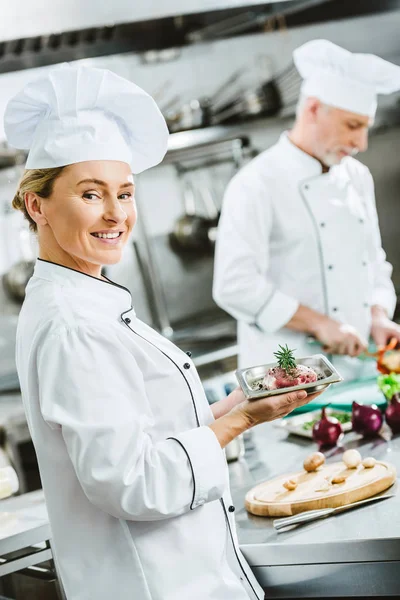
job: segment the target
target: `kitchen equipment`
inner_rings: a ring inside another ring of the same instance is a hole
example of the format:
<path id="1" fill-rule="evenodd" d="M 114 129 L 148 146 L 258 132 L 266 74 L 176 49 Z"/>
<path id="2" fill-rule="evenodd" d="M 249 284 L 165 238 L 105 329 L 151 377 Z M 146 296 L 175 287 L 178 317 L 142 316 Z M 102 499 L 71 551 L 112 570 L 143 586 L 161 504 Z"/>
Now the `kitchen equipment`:
<path id="1" fill-rule="evenodd" d="M 187 178 L 183 185 L 184 215 L 180 217 L 176 223 L 173 231 L 170 235 L 170 240 L 173 250 L 183 249 L 187 251 L 199 251 L 208 248 L 208 231 L 210 224 L 207 218 L 196 214 L 196 198 L 194 188 Z"/>
<path id="2" fill-rule="evenodd" d="M 216 204 L 211 187 L 198 172 L 196 177 L 192 177 L 192 182 L 188 178 L 189 171 L 184 179 L 183 190 L 184 208 L 185 212 L 183 216 L 178 219 L 170 236 L 170 240 L 172 249 L 178 252 L 182 251 L 194 251 L 197 255 L 201 252 L 208 252 L 213 249 L 215 243 L 217 226 L 219 218 L 219 211 Z M 196 198 L 198 195 L 201 199 L 205 213 L 200 215 L 197 211 L 196 206 Z"/>
<path id="3" fill-rule="evenodd" d="M 230 75 L 226 81 L 210 96 L 205 96 L 197 98 L 193 98 L 189 101 L 183 104 L 176 110 L 170 110 L 165 113 L 166 120 L 171 133 L 176 132 L 196 129 L 209 126 L 211 123 L 212 108 L 215 102 L 238 80 L 244 69 L 240 68 Z"/>
<path id="4" fill-rule="evenodd" d="M 389 488 L 396 481 L 396 470 L 394 466 L 385 462 L 377 462 L 373 468 L 365 468 L 361 465 L 355 469 L 348 469 L 343 462 L 336 462 L 322 467 L 316 471 L 310 472 L 303 471 L 279 476 L 269 481 L 260 484 L 250 490 L 246 495 L 245 502 L 246 508 L 250 513 L 261 516 L 288 516 L 312 510 L 327 508 L 336 508 L 369 498 Z M 282 485 L 289 480 L 295 482 L 298 486 L 290 492 Z M 328 484 L 334 477 L 345 478 L 342 483 Z"/>
<path id="5" fill-rule="evenodd" d="M 26 162 L 27 155 L 27 151 L 13 149 L 8 146 L 6 142 L 2 142 L 0 145 L 0 169 L 7 168 L 15 166 L 22 165 Z"/>
<path id="6" fill-rule="evenodd" d="M 246 89 L 232 101 L 219 108 L 214 114 L 212 120 L 213 124 L 228 123 L 243 119 L 264 116 L 272 116 L 278 113 L 282 105 L 279 89 L 272 79 L 252 89 Z"/>
<path id="7" fill-rule="evenodd" d="M 225 448 L 225 453 L 227 462 L 231 462 L 235 461 L 244 456 L 245 450 L 244 442 L 242 434 L 241 434 L 235 438 L 230 442 L 229 442 Z"/>
<path id="8" fill-rule="evenodd" d="M 302 414 L 288 417 L 273 422 L 273 426 L 284 430 L 291 434 L 296 435 L 313 440 L 311 423 L 321 420 L 321 410 L 315 410 Z M 348 432 L 352 430 L 351 416 L 351 412 L 326 407 L 326 416 L 333 416 L 337 418 L 343 416 L 346 420 L 346 422 L 342 422 L 340 418 L 339 419 L 344 433 Z"/>
<path id="9" fill-rule="evenodd" d="M 207 183 L 206 181 L 202 181 L 198 188 L 205 208 L 206 209 L 208 222 L 207 229 L 207 236 L 209 243 L 210 248 L 213 248 L 215 245 L 217 234 L 217 229 L 218 223 L 220 216 L 220 212 L 215 201 L 214 190 L 211 184 Z"/>
<path id="10" fill-rule="evenodd" d="M 366 499 L 336 508 L 332 508 L 320 509 L 309 511 L 288 517 L 274 520 L 273 523 L 274 528 L 278 531 L 294 525 L 299 525 L 330 516 L 371 503 L 390 498 L 395 496 L 395 493 L 390 493 L 382 492 L 384 493 Z"/>
<path id="11" fill-rule="evenodd" d="M 270 368 L 277 367 L 276 363 L 272 363 L 244 369 L 237 369 L 236 374 L 237 379 L 247 399 L 254 400 L 261 398 L 273 396 L 291 391 L 305 390 L 310 394 L 324 390 L 333 383 L 338 383 L 343 379 L 326 357 L 321 354 L 317 354 L 312 356 L 300 359 L 296 359 L 296 364 L 310 367 L 316 372 L 318 377 L 317 381 L 305 384 L 273 390 L 260 389 L 261 383 Z"/>
<path id="12" fill-rule="evenodd" d="M 19 487 L 19 482 L 17 474 L 14 469 L 10 466 L 5 466 L 0 469 L 0 499 L 6 498 L 12 495 L 18 491 Z"/>
<path id="13" fill-rule="evenodd" d="M 25 297 L 25 288 L 34 271 L 34 261 L 27 261 L 21 260 L 16 263 L 4 274 L 2 279 L 4 288 L 8 296 L 12 299 L 22 303 Z"/>

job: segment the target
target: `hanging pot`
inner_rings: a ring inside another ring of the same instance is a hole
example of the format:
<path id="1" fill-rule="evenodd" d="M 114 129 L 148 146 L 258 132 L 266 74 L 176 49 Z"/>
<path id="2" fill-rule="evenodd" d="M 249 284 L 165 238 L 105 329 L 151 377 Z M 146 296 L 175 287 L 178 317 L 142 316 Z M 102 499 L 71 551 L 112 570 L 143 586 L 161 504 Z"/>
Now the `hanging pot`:
<path id="1" fill-rule="evenodd" d="M 181 106 L 178 110 L 167 112 L 166 118 L 170 132 L 175 132 L 196 129 L 209 126 L 211 124 L 213 107 L 219 98 L 238 80 L 244 69 L 242 68 L 236 71 L 209 97 L 206 96 L 198 98 L 194 98 Z"/>
<path id="2" fill-rule="evenodd" d="M 208 230 L 209 226 L 208 219 L 196 214 L 196 208 L 195 191 L 190 183 L 186 180 L 183 190 L 184 206 L 185 212 L 177 221 L 173 230 L 170 235 L 170 241 L 174 250 L 179 250 L 194 251 L 205 250 L 208 246 Z"/>
<path id="3" fill-rule="evenodd" d="M 19 261 L 12 266 L 3 276 L 3 286 L 8 296 L 13 300 L 22 303 L 25 297 L 25 290 L 29 280 L 33 274 L 35 261 Z"/>

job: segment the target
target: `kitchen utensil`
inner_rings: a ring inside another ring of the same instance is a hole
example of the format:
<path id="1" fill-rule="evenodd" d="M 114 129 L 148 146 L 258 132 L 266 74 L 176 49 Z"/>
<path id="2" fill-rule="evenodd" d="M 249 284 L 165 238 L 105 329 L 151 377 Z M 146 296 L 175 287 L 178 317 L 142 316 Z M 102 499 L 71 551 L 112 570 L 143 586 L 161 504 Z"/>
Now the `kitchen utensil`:
<path id="1" fill-rule="evenodd" d="M 273 363 L 242 369 L 236 370 L 236 376 L 246 398 L 250 400 L 256 400 L 260 398 L 268 397 L 292 391 L 305 390 L 311 394 L 326 389 L 329 385 L 343 381 L 340 375 L 326 357 L 321 354 L 317 354 L 306 358 L 296 359 L 296 364 L 311 367 L 317 374 L 318 378 L 316 382 L 272 390 L 268 390 L 260 387 L 262 381 L 270 368 L 275 367 L 277 363 Z"/>
<path id="2" fill-rule="evenodd" d="M 247 89 L 240 94 L 237 98 L 223 106 L 214 114 L 212 120 L 213 124 L 226 123 L 234 122 L 235 120 L 265 116 L 272 116 L 278 113 L 282 104 L 278 88 L 273 80 L 269 80 L 253 89 Z"/>
<path id="3" fill-rule="evenodd" d="M 199 191 L 205 208 L 207 213 L 208 226 L 207 233 L 207 237 L 211 248 L 215 245 L 217 234 L 217 228 L 220 215 L 220 212 L 217 206 L 214 195 L 214 190 L 210 184 L 203 181 L 199 187 Z"/>
<path id="4" fill-rule="evenodd" d="M 24 164 L 26 160 L 27 156 L 27 152 L 22 150 L 11 149 L 5 142 L 0 145 L 0 169 L 12 167 Z"/>
<path id="5" fill-rule="evenodd" d="M 247 10 L 233 16 L 228 17 L 196 30 L 188 32 L 186 36 L 189 42 L 198 42 L 206 40 L 211 40 L 245 33 L 249 30 L 272 30 L 275 25 L 275 20 L 278 29 L 285 29 L 286 17 L 319 5 L 334 1 L 332 0 L 304 0 L 304 2 L 297 2 L 293 5 L 283 9 L 278 3 L 278 9 L 268 5 L 266 13 L 265 9 L 255 10 Z"/>
<path id="6" fill-rule="evenodd" d="M 389 493 L 383 492 L 383 494 L 379 494 L 370 498 L 369 498 L 340 507 L 334 508 L 319 509 L 305 512 L 285 518 L 277 519 L 273 521 L 273 525 L 276 530 L 280 531 L 290 526 L 303 524 L 330 516 L 371 503 L 390 498 L 395 496 L 395 493 Z"/>
<path id="7" fill-rule="evenodd" d="M 34 271 L 34 261 L 25 261 L 21 260 L 16 263 L 4 274 L 2 279 L 4 288 L 8 296 L 12 299 L 22 303 L 25 297 L 25 288 Z"/>
<path id="8" fill-rule="evenodd" d="M 273 426 L 284 430 L 291 434 L 297 435 L 311 440 L 313 439 L 312 432 L 312 426 L 304 427 L 307 424 L 321 419 L 321 409 L 318 409 L 298 415 L 287 417 L 273 422 Z M 338 409 L 334 409 L 331 407 L 326 407 L 326 416 L 331 416 L 344 415 L 349 418 L 348 422 L 341 423 L 342 429 L 344 433 L 351 431 L 352 427 L 351 418 L 351 412 Z"/>
<path id="9" fill-rule="evenodd" d="M 348 469 L 342 461 L 323 466 L 315 472 L 301 471 L 280 476 L 256 486 L 246 494 L 245 502 L 246 508 L 250 513 L 261 516 L 288 516 L 312 510 L 341 507 L 350 504 L 369 498 L 389 488 L 396 481 L 396 470 L 394 466 L 385 462 L 377 462 L 373 468 L 365 468 L 360 465 L 355 469 Z M 290 492 L 282 485 L 289 480 L 295 482 L 298 486 Z M 328 484 L 333 478 L 341 476 L 345 478 L 343 483 Z"/>
<path id="10" fill-rule="evenodd" d="M 169 236 L 174 249 L 197 250 L 201 250 L 208 246 L 208 230 L 209 224 L 206 218 L 196 214 L 196 205 L 195 192 L 191 183 L 187 179 L 184 183 L 183 190 L 184 206 L 185 212 L 183 216 L 179 218 L 175 225 L 173 232 Z"/>
<path id="11" fill-rule="evenodd" d="M 196 129 L 209 126 L 211 124 L 212 106 L 224 92 L 228 89 L 238 80 L 244 69 L 240 68 L 230 75 L 226 81 L 210 96 L 205 96 L 191 99 L 175 111 L 167 112 L 166 118 L 170 132 L 175 132 Z"/>

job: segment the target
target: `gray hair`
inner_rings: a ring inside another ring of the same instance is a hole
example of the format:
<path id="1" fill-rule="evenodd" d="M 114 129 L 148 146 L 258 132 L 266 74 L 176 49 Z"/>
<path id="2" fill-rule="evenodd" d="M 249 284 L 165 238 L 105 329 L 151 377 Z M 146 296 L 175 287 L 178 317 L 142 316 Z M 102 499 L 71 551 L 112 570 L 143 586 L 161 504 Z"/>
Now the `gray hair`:
<path id="1" fill-rule="evenodd" d="M 302 93 L 301 93 L 298 100 L 296 108 L 296 118 L 300 117 L 300 116 L 304 109 L 307 101 L 309 97 Z M 328 110 L 332 107 L 322 102 L 322 106 Z"/>

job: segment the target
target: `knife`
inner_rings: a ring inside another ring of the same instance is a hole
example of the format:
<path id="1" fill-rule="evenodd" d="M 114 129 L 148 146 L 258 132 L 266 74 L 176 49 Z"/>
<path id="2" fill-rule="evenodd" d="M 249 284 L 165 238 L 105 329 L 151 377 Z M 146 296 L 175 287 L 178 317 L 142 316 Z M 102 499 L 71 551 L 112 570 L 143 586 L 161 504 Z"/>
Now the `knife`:
<path id="1" fill-rule="evenodd" d="M 288 517 L 273 520 L 273 527 L 278 531 L 289 526 L 301 524 L 309 522 L 343 512 L 360 506 L 366 504 L 385 499 L 390 498 L 395 496 L 395 493 L 386 493 L 383 495 L 379 495 L 336 508 L 331 508 L 312 510 Z"/>

